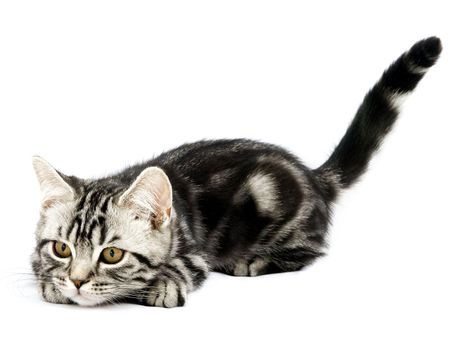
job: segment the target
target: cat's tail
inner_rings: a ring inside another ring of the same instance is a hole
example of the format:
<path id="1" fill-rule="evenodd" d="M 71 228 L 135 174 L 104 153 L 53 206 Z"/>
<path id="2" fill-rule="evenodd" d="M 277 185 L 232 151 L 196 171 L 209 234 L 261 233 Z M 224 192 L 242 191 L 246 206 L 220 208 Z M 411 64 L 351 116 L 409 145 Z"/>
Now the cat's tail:
<path id="1" fill-rule="evenodd" d="M 314 171 L 318 178 L 326 194 L 333 199 L 339 189 L 347 188 L 353 184 L 365 171 L 372 155 L 377 151 L 384 137 L 391 129 L 398 115 L 400 103 L 409 93 L 413 91 L 428 69 L 435 64 L 442 50 L 441 41 L 436 37 L 430 37 L 416 43 L 412 48 L 397 59 L 383 74 L 381 78 L 366 95 L 354 118 L 342 139 L 329 158 L 324 164 Z"/>

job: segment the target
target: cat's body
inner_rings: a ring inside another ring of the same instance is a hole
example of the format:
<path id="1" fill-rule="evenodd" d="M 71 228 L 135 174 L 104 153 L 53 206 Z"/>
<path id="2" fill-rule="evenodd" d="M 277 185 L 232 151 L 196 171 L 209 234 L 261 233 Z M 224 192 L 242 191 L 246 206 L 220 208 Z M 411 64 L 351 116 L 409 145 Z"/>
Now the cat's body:
<path id="1" fill-rule="evenodd" d="M 344 137 L 329 159 L 319 169 L 309 170 L 294 156 L 280 147 L 244 139 L 234 140 L 202 141 L 181 146 L 147 162 L 130 167 L 115 175 L 103 179 L 83 180 L 58 173 L 44 160 L 35 157 L 34 164 L 43 192 L 41 217 L 37 231 L 37 247 L 33 257 L 33 269 L 38 279 L 43 297 L 48 301 L 89 305 L 121 301 L 169 307 L 183 305 L 188 292 L 200 286 L 210 270 L 241 276 L 254 276 L 267 273 L 299 270 L 323 254 L 331 206 L 339 191 L 351 185 L 365 170 L 371 156 L 393 124 L 398 114 L 398 102 L 402 96 L 413 90 L 428 68 L 434 64 L 442 49 L 438 38 L 430 38 L 418 43 L 391 66 L 368 94 Z"/>
<path id="2" fill-rule="evenodd" d="M 143 164 L 136 165 L 108 178 L 108 182 L 117 184 L 113 188 L 126 189 L 147 167 L 158 167 L 166 173 L 173 188 L 173 208 L 176 214 L 174 233 L 175 256 L 192 249 L 201 251 L 212 269 L 235 274 L 261 274 L 268 271 L 264 267 L 258 271 L 240 272 L 243 262 L 259 258 L 271 260 L 272 254 L 288 254 L 285 249 L 300 250 L 300 262 L 294 257 L 286 262 L 286 271 L 291 267 L 296 271 L 315 257 L 321 255 L 329 217 L 329 205 L 336 190 L 332 187 L 326 190 L 315 175 L 294 156 L 280 147 L 245 139 L 229 140 L 202 141 L 181 146 Z M 100 179 L 98 184 L 103 185 L 106 179 Z"/>

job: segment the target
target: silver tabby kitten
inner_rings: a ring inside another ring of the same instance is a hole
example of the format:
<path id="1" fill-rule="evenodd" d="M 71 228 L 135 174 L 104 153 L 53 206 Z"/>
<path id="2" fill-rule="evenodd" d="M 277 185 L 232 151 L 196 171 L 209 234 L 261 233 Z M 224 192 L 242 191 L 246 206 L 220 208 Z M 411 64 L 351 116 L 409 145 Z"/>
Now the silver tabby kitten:
<path id="1" fill-rule="evenodd" d="M 183 145 L 147 162 L 133 166 L 106 178 L 87 180 L 61 174 L 42 158 L 34 157 L 33 163 L 42 193 L 41 215 L 36 232 L 36 248 L 32 257 L 32 266 L 43 298 L 49 302 L 91 305 L 119 302 L 129 302 L 155 306 L 171 307 L 184 305 L 188 293 L 201 285 L 211 270 L 239 276 L 255 276 L 268 273 L 299 270 L 323 255 L 331 207 L 339 192 L 353 184 L 365 170 L 372 155 L 397 118 L 399 103 L 405 95 L 413 90 L 426 72 L 436 61 L 441 51 L 440 39 L 433 37 L 419 42 L 392 64 L 366 96 L 344 137 L 326 162 L 315 170 L 308 169 L 296 157 L 280 147 L 244 139 L 207 141 Z"/>

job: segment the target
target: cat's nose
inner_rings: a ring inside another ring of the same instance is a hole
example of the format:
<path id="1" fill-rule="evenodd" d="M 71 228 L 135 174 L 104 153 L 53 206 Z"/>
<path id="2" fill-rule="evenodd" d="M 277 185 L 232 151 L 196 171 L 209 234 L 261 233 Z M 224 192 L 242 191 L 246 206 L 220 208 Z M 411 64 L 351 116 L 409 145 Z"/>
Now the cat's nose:
<path id="1" fill-rule="evenodd" d="M 84 284 L 88 282 L 88 280 L 71 279 L 71 280 L 77 289 L 81 289 L 79 288 Z"/>

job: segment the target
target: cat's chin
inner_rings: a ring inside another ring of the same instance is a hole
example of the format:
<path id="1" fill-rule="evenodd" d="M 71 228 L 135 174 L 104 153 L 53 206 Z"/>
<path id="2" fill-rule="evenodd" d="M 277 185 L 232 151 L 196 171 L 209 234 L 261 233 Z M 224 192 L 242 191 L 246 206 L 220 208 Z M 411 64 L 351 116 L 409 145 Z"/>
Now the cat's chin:
<path id="1" fill-rule="evenodd" d="M 80 295 L 82 294 L 78 294 L 70 297 L 71 300 L 77 304 L 81 306 L 94 306 L 102 304 L 105 301 L 98 298 L 91 298 L 86 296 Z"/>

